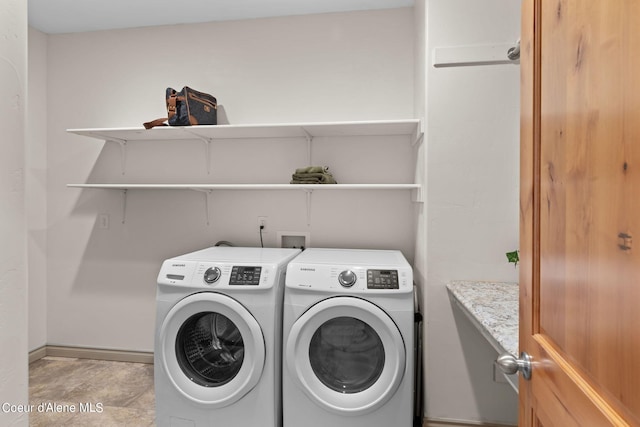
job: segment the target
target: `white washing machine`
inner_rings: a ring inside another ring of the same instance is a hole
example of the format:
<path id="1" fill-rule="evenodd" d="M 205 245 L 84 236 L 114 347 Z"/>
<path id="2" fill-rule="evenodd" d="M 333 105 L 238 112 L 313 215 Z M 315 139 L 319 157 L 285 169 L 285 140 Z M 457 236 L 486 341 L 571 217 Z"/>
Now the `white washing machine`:
<path id="1" fill-rule="evenodd" d="M 387 427 L 391 426 L 410 427 L 413 421 L 414 343 L 414 306 L 412 269 L 400 251 L 324 249 L 306 249 L 288 265 L 283 310 L 283 427 Z"/>
<path id="2" fill-rule="evenodd" d="M 157 426 L 281 426 L 281 333 L 283 289 L 287 263 L 301 251 L 294 249 L 213 247 L 166 260 L 163 264 L 158 277 L 156 328 L 154 353 L 156 420 Z"/>

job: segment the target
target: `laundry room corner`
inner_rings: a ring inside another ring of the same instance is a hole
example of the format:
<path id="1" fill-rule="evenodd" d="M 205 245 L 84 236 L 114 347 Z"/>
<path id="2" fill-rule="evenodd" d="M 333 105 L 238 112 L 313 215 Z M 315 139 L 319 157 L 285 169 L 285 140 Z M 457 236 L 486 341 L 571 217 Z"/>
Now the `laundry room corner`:
<path id="1" fill-rule="evenodd" d="M 49 35 L 47 46 L 48 115 L 47 138 L 47 269 L 49 280 L 47 288 L 47 341 L 53 345 L 152 352 L 155 284 L 159 263 L 170 256 L 210 246 L 223 239 L 241 247 L 261 245 L 256 219 L 261 216 L 269 217 L 268 231 L 263 235 L 265 246 L 277 246 L 276 231 L 309 232 L 314 246 L 375 248 L 382 247 L 398 248 L 413 260 L 414 242 L 414 210 L 409 191 L 314 192 L 309 203 L 304 193 L 254 191 L 205 193 L 173 190 L 112 190 L 68 188 L 66 184 L 89 182 L 210 183 L 251 182 L 256 172 L 262 182 L 288 183 L 294 170 L 308 162 L 304 143 L 267 138 L 267 144 L 252 139 L 219 141 L 210 148 L 211 170 L 207 171 L 204 142 L 197 140 L 128 143 L 123 157 L 121 145 L 67 133 L 66 129 L 141 126 L 142 122 L 163 115 L 164 88 L 188 84 L 215 94 L 231 124 L 405 119 L 413 117 L 413 53 L 412 8 L 376 11 L 351 12 L 133 29 Z M 414 154 L 405 137 L 372 137 L 314 138 L 312 149 L 313 160 L 330 168 L 341 182 L 413 182 Z M 191 49 L 200 64 L 177 76 L 175 68 L 167 67 L 179 49 Z M 204 54 L 181 41 L 196 39 L 213 40 Z M 367 163 L 383 164 L 387 155 L 401 166 L 371 170 Z M 331 206 L 357 207 L 358 220 L 353 224 L 351 208 L 334 210 Z M 57 108 L 56 100 L 67 99 L 66 109 Z M 149 54 L 148 46 L 167 46 Z M 372 145 L 386 147 L 383 151 L 366 149 Z M 362 162 L 348 162 L 355 155 L 362 157 Z M 381 194 L 386 202 L 381 210 L 378 203 Z"/>

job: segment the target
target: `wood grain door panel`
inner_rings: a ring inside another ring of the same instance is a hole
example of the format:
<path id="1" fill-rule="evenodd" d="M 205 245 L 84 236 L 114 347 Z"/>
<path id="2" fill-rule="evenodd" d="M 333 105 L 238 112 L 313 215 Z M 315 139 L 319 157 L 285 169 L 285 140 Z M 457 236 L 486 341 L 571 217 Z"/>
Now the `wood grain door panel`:
<path id="1" fill-rule="evenodd" d="M 533 355 L 534 369 L 531 383 L 521 382 L 521 425 L 640 425 L 640 261 L 634 237 L 640 242 L 640 3 L 636 0 L 594 1 L 580 0 L 524 0 L 523 5 L 522 37 L 521 205 L 521 349 Z"/>

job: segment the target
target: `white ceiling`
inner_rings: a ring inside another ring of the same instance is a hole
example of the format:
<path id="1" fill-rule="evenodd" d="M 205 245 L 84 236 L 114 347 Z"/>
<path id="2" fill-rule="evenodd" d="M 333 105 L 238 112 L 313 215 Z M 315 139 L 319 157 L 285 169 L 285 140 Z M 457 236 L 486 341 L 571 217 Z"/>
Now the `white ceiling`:
<path id="1" fill-rule="evenodd" d="M 45 33 L 53 34 L 176 24 L 245 19 L 280 16 L 405 7 L 413 6 L 414 0 L 28 0 L 29 25 Z"/>

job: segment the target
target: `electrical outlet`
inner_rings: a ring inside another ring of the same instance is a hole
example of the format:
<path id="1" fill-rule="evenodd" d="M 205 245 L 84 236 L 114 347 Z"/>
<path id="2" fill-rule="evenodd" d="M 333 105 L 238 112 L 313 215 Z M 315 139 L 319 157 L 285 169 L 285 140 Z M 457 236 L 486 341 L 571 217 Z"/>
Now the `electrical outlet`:
<path id="1" fill-rule="evenodd" d="M 267 219 L 269 219 L 265 216 L 259 216 L 257 219 L 259 229 L 261 226 L 262 228 L 262 232 L 265 233 L 267 232 Z"/>

